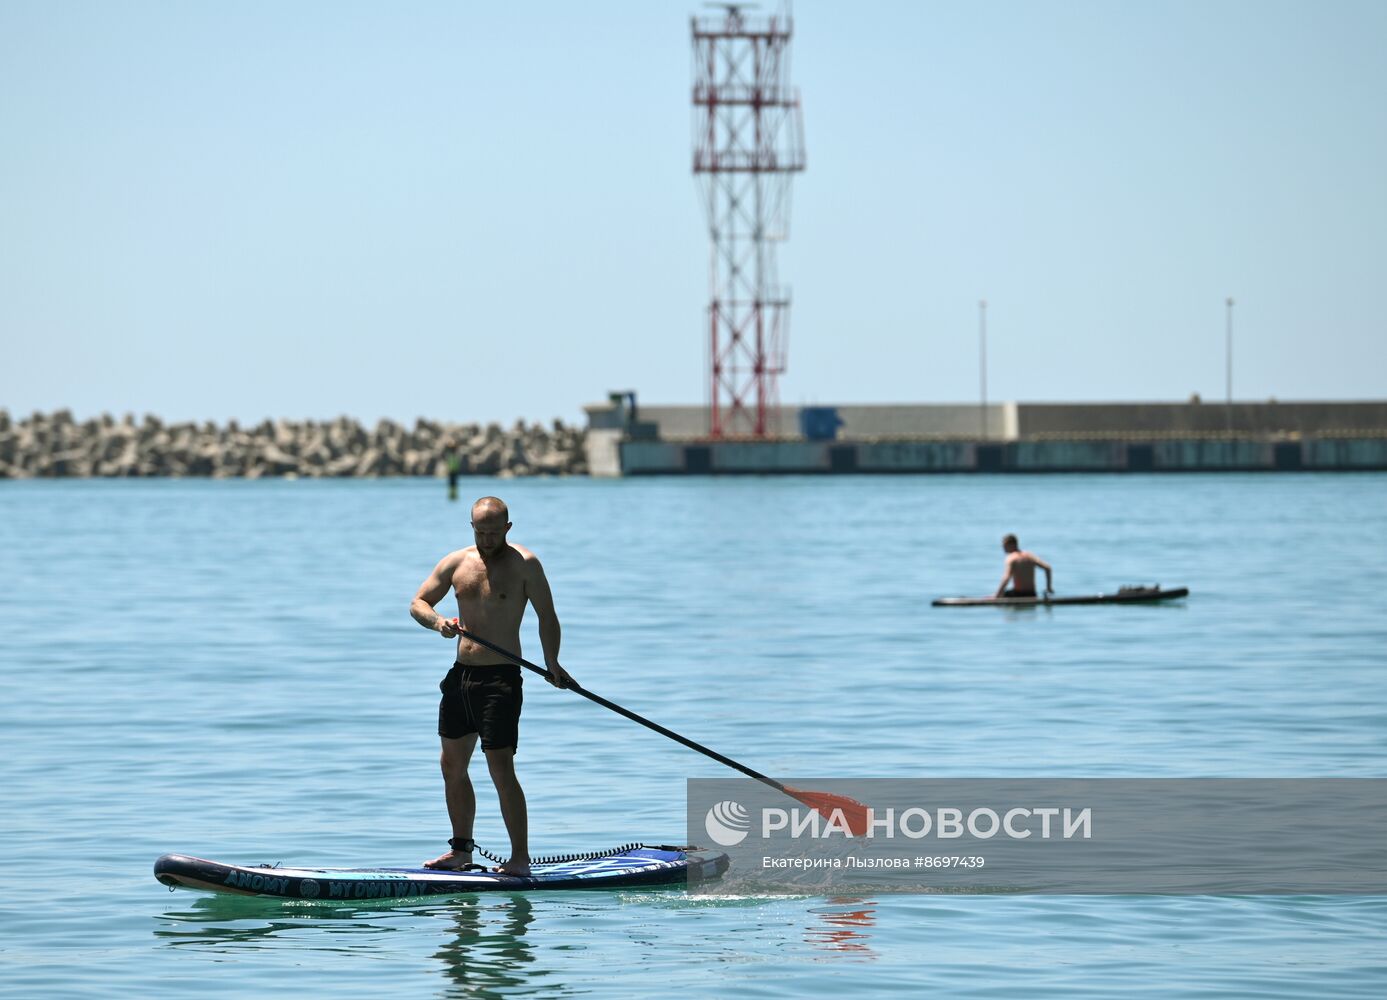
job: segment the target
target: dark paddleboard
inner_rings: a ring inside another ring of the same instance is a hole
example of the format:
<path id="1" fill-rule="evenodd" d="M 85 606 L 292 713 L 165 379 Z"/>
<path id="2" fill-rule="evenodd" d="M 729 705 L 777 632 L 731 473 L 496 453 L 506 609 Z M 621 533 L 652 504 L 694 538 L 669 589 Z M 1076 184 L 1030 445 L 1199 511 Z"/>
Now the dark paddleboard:
<path id="1" fill-rule="evenodd" d="M 413 867 L 386 867 L 354 869 L 283 866 L 241 866 L 175 854 L 162 855 L 154 864 L 155 877 L 166 886 L 219 893 L 321 901 L 430 897 L 494 891 L 627 888 L 682 883 L 689 879 L 705 880 L 718 877 L 728 868 L 728 855 L 682 848 L 629 845 L 609 852 L 551 860 L 542 859 L 532 865 L 532 877 L 511 876 L 487 871 L 442 871 Z"/>
<path id="2" fill-rule="evenodd" d="M 963 607 L 986 606 L 1016 607 L 1135 603 L 1151 603 L 1187 597 L 1190 590 L 1184 587 L 1165 589 L 1157 587 L 1124 587 L 1114 593 L 1074 596 L 1002 597 L 950 597 L 935 599 L 931 604 L 936 607 Z"/>

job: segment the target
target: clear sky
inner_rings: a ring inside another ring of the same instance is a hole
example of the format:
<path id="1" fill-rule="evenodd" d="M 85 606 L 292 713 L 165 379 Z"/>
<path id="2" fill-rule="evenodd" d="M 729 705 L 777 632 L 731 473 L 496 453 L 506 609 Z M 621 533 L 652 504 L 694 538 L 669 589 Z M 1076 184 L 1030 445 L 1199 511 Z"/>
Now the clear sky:
<path id="1" fill-rule="evenodd" d="M 643 0 L 576 2 L 0 0 L 0 406 L 17 415 L 69 406 L 79 415 L 149 411 L 172 419 L 359 418 L 574 421 L 609 389 L 636 388 L 647 403 L 703 402 L 708 238 L 690 163 L 690 17 L 702 4 Z M 801 0 L 795 5 L 794 79 L 802 90 L 809 169 L 796 178 L 790 236 L 779 269 L 795 295 L 783 402 L 975 402 L 979 299 L 988 299 L 989 395 L 994 400 L 1176 400 L 1223 397 L 1225 297 L 1235 297 L 1235 396 L 1284 399 L 1387 398 L 1387 2 L 1182 0 L 896 2 Z"/>

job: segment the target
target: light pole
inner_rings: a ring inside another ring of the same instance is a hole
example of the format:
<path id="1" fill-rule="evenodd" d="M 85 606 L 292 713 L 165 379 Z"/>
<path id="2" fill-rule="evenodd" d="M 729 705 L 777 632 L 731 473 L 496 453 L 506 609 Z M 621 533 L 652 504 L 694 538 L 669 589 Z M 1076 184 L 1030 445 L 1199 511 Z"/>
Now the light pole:
<path id="1" fill-rule="evenodd" d="M 1232 341 L 1233 331 L 1233 313 L 1234 301 L 1233 297 L 1227 297 L 1226 302 L 1226 420 L 1227 434 L 1231 439 L 1233 432 L 1232 397 L 1232 377 L 1233 355 Z"/>
<path id="2" fill-rule="evenodd" d="M 986 360 L 986 314 L 987 302 L 983 298 L 979 303 L 980 387 L 980 425 L 982 441 L 987 439 L 987 383 Z"/>

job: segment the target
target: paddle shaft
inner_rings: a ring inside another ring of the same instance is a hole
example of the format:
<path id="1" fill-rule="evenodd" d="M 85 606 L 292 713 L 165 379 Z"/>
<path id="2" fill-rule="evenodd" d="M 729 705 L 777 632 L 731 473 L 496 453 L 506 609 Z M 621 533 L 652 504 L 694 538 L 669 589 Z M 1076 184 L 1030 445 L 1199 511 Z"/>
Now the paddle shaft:
<path id="1" fill-rule="evenodd" d="M 574 680 L 565 687 L 608 709 L 767 785 L 787 794 L 793 794 L 782 783 L 650 720 L 582 687 Z M 462 628 L 459 635 L 549 679 L 551 673 L 537 665 Z"/>

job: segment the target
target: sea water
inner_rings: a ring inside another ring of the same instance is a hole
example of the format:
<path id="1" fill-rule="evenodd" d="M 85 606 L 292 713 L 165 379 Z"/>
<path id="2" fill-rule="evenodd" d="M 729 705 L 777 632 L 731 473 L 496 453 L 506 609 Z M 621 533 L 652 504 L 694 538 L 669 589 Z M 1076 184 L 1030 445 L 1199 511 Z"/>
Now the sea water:
<path id="1" fill-rule="evenodd" d="M 1387 773 L 1387 475 L 966 476 L 600 480 L 466 480 L 461 504 L 437 481 L 31 481 L 0 484 L 0 996 L 411 996 L 805 996 L 904 992 L 967 997 L 1380 997 L 1387 993 L 1387 899 L 1380 897 L 1081 897 L 932 895 L 826 898 L 688 896 L 682 889 L 488 895 L 406 903 L 306 904 L 168 892 L 150 874 L 157 855 L 171 851 L 251 864 L 412 865 L 443 850 L 448 833 L 437 763 L 436 686 L 452 659 L 450 644 L 408 618 L 409 599 L 443 553 L 469 543 L 467 498 L 496 492 L 511 504 L 514 539 L 541 555 L 564 627 L 562 662 L 588 688 L 761 771 L 784 777 L 1146 776 L 1380 777 Z M 728 774 L 720 765 L 530 675 L 516 766 L 529 798 L 533 851 L 543 853 L 684 840 L 685 779 Z M 1015 610 L 930 608 L 932 597 L 991 593 L 1002 574 L 1001 534 L 1010 531 L 1054 566 L 1059 593 L 1086 593 L 1146 582 L 1191 588 L 1176 604 Z M 507 840 L 480 760 L 477 840 L 498 853 Z M 525 653 L 542 659 L 532 614 L 524 631 Z"/>

